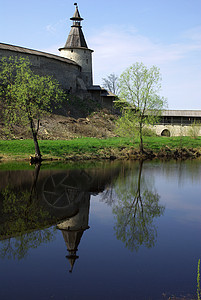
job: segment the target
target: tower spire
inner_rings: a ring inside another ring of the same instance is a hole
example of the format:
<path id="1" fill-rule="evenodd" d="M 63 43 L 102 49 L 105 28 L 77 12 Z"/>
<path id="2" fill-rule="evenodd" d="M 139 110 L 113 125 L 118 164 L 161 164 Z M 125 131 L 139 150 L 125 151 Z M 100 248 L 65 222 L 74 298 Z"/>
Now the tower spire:
<path id="1" fill-rule="evenodd" d="M 82 31 L 81 21 L 84 20 L 80 15 L 77 3 L 75 3 L 73 4 L 76 5 L 74 16 L 69 19 L 73 21 L 73 25 L 71 26 L 71 30 L 69 34 L 68 38 L 64 47 L 65 48 L 76 48 L 74 47 L 88 48 L 87 44 L 85 40 L 84 35 Z"/>
<path id="2" fill-rule="evenodd" d="M 78 7 L 77 3 L 74 3 L 74 4 L 76 7 L 75 12 L 72 18 L 69 19 L 72 20 L 77 20 L 81 21 L 85 19 L 81 18 L 78 8 Z"/>

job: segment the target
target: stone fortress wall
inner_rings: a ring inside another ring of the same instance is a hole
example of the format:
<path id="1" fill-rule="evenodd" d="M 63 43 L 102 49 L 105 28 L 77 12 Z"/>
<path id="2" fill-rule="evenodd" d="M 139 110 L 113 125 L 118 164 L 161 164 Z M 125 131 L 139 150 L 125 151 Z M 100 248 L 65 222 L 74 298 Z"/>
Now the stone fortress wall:
<path id="1" fill-rule="evenodd" d="M 10 45 L 0 43 L 0 57 L 7 57 L 14 56 L 27 58 L 30 60 L 34 73 L 45 76 L 46 75 L 52 76 L 54 78 L 59 81 L 59 82 L 64 89 L 73 93 L 75 93 L 82 89 L 86 89 L 85 85 L 82 79 L 81 68 L 78 64 L 65 58 L 55 55 L 42 52 L 21 47 Z"/>

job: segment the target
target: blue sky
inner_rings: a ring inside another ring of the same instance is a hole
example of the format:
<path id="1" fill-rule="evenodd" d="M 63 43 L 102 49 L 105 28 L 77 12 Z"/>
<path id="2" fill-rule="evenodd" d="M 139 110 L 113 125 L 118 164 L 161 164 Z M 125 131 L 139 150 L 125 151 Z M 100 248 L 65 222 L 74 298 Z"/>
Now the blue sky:
<path id="1" fill-rule="evenodd" d="M 84 20 L 82 24 L 85 37 L 89 48 L 94 49 L 93 62 L 94 84 L 102 84 L 102 78 L 112 73 L 119 75 L 129 66 L 137 61 L 142 62 L 148 66 L 155 65 L 160 68 L 162 76 L 162 95 L 168 98 L 168 105 L 170 109 L 201 109 L 201 0 L 143 0 L 139 1 L 131 0 L 124 1 L 104 0 L 100 1 L 80 0 L 78 4 L 80 13 Z M 22 46 L 33 49 L 59 54 L 57 49 L 65 44 L 71 25 L 70 17 L 74 15 L 74 1 L 68 0 L 37 0 L 33 1 L 17 0 L 0 0 L 0 42 Z"/>

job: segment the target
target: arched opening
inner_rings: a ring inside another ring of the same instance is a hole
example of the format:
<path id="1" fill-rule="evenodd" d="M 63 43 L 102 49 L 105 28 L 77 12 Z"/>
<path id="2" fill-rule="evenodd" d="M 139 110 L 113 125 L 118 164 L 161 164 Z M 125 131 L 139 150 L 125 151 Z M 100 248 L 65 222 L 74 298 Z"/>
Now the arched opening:
<path id="1" fill-rule="evenodd" d="M 161 137 L 162 136 L 170 137 L 170 131 L 168 129 L 164 129 L 161 133 Z"/>

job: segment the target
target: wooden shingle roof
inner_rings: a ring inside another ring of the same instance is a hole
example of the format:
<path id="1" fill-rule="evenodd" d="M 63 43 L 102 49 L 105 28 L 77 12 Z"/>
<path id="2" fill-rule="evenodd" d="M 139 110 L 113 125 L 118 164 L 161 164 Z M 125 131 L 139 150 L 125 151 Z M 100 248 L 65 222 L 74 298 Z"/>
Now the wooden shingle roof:
<path id="1" fill-rule="evenodd" d="M 84 35 L 82 31 L 81 26 L 79 26 L 73 25 L 70 32 L 68 37 L 64 48 L 80 48 L 80 47 L 84 48 L 88 48 L 87 44 L 85 40 Z"/>

